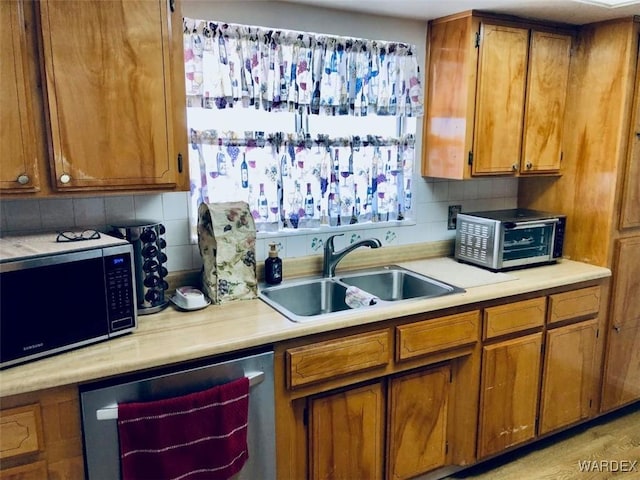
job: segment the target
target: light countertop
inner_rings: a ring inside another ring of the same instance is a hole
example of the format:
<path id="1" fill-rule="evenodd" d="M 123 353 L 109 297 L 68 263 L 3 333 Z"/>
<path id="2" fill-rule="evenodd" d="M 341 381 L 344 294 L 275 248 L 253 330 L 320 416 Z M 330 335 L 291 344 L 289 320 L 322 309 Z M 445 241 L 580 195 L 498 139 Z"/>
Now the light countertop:
<path id="1" fill-rule="evenodd" d="M 541 266 L 507 273 L 508 277 L 484 271 L 478 272 L 478 279 L 467 287 L 464 293 L 429 299 L 405 301 L 397 304 L 385 304 L 372 309 L 356 309 L 346 312 L 338 318 L 304 323 L 293 323 L 259 299 L 234 302 L 222 305 L 213 305 L 201 310 L 190 312 L 178 311 L 172 306 L 159 313 L 139 317 L 139 326 L 135 333 L 0 371 L 0 397 L 65 385 L 76 384 L 133 372 L 271 344 L 308 335 L 400 317 L 470 304 L 605 278 L 611 275 L 610 269 L 562 259 L 555 265 Z M 434 258 L 397 263 L 403 267 L 455 284 L 456 276 L 455 269 L 463 267 L 450 259 Z M 490 275 L 498 275 L 493 282 Z"/>

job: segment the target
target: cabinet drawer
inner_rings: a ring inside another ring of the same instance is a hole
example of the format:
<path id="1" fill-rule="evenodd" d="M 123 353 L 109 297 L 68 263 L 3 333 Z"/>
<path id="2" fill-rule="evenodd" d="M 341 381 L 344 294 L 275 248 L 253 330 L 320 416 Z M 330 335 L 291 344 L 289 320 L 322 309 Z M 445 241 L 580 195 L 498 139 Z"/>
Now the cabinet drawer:
<path id="1" fill-rule="evenodd" d="M 292 388 L 327 379 L 375 367 L 384 366 L 390 362 L 390 340 L 389 330 L 385 329 L 347 337 L 289 349 L 286 352 L 287 386 Z"/>
<path id="2" fill-rule="evenodd" d="M 42 434 L 41 413 L 39 403 L 30 405 L 3 410 L 0 414 L 0 459 L 7 458 L 39 451 L 42 446 Z"/>
<path id="3" fill-rule="evenodd" d="M 486 308 L 484 312 L 484 339 L 493 338 L 520 331 L 541 326 L 544 324 L 546 309 L 546 296 L 534 299 L 516 302 L 499 306 Z"/>
<path id="4" fill-rule="evenodd" d="M 479 321 L 479 310 L 409 324 L 396 327 L 397 349 L 396 356 L 398 360 L 404 360 L 431 353 L 473 343 L 478 341 Z"/>
<path id="5" fill-rule="evenodd" d="M 600 295 L 601 291 L 599 286 L 586 288 L 552 295 L 549 296 L 549 314 L 548 323 L 550 324 L 574 318 L 582 318 L 598 314 L 600 303 Z"/>
<path id="6" fill-rule="evenodd" d="M 14 467 L 0 470 L 0 480 L 40 480 L 48 478 L 47 465 L 46 461 L 43 460 Z"/>

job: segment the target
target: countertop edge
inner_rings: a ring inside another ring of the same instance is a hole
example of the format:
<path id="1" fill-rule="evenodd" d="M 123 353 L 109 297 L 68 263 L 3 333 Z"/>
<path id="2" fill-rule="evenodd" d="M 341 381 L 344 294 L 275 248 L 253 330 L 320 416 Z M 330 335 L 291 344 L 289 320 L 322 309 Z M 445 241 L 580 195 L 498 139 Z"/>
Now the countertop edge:
<path id="1" fill-rule="evenodd" d="M 293 323 L 258 299 L 211 306 L 201 311 L 186 313 L 168 310 L 152 315 L 140 317 L 140 325 L 137 331 L 128 335 L 0 371 L 0 398 L 66 385 L 84 383 L 145 370 L 268 346 L 278 342 L 355 326 L 375 323 L 390 319 L 452 308 L 607 278 L 612 275 L 609 269 L 569 260 L 563 260 L 555 264 L 516 271 L 516 280 L 468 288 L 464 293 L 432 299 L 410 301 L 369 310 L 354 310 L 338 318 L 319 322 Z M 170 339 L 176 347 L 169 348 Z M 210 329 L 213 321 L 218 328 Z M 224 331 L 237 328 L 237 332 Z"/>

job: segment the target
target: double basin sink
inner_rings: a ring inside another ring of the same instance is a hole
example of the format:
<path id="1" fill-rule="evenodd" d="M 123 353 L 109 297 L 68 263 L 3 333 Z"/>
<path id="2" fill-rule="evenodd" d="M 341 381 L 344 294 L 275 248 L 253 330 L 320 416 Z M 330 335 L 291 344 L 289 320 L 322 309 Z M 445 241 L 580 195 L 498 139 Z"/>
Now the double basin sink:
<path id="1" fill-rule="evenodd" d="M 298 280 L 260 289 L 259 297 L 265 302 L 294 322 L 305 322 L 336 317 L 352 308 L 346 303 L 347 288 L 353 286 L 370 295 L 377 297 L 374 305 L 359 307 L 367 309 L 375 308 L 381 305 L 410 300 L 431 298 L 463 292 L 466 290 L 394 265 L 343 273 L 331 278 L 317 277 Z"/>

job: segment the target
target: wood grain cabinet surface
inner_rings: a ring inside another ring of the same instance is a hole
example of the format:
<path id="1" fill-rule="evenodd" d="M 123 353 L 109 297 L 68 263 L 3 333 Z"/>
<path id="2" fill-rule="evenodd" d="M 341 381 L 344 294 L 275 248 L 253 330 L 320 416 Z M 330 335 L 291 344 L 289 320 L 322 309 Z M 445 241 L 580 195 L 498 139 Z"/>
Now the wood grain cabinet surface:
<path id="1" fill-rule="evenodd" d="M 79 479 L 84 477 L 80 404 L 77 386 L 67 386 L 41 391 L 0 398 L 0 479 L 5 480 Z"/>
<path id="2" fill-rule="evenodd" d="M 88 0 L 84 1 L 42 0 L 6 0 L 0 13 L 0 33 L 2 41 L 0 88 L 1 151 L 0 193 L 46 196 L 62 193 L 162 190 L 188 190 L 187 141 L 182 26 L 179 1 L 151 0 L 145 2 Z"/>
<path id="3" fill-rule="evenodd" d="M 640 40 L 638 43 L 637 61 L 635 78 L 634 99 L 632 109 L 632 119 L 629 134 L 629 139 L 627 159 L 620 220 L 620 229 L 627 229 L 636 228 L 640 227 L 640 183 L 637 178 L 640 178 Z"/>
<path id="4" fill-rule="evenodd" d="M 479 458 L 493 455 L 511 447 L 592 417 L 595 413 L 600 382 L 598 376 L 599 364 L 597 360 L 601 285 L 596 285 L 502 305 L 484 308 L 485 335 L 484 340 L 478 449 Z M 502 335 L 512 335 L 523 331 L 518 338 L 499 341 Z M 546 324 L 546 331 L 527 335 L 531 328 L 543 329 Z"/>
<path id="5" fill-rule="evenodd" d="M 478 429 L 478 457 L 483 458 L 535 438 L 541 358 L 542 332 L 529 335 L 483 347 L 480 411 Z"/>
<path id="6" fill-rule="evenodd" d="M 594 413 L 593 409 L 598 385 L 595 356 L 598 325 L 597 319 L 591 320 L 554 329 L 547 332 L 545 342 L 545 352 L 540 412 L 539 434 L 545 434 L 589 417 Z"/>
<path id="7" fill-rule="evenodd" d="M 640 398 L 640 274 L 640 236 L 623 239 L 618 242 L 615 269 L 614 282 L 607 356 L 605 366 L 603 397 L 603 408 L 607 410 L 624 405 Z"/>
<path id="8" fill-rule="evenodd" d="M 385 329 L 309 345 L 290 349 L 286 351 L 288 387 L 292 388 L 376 367 L 385 366 L 391 358 L 390 332 Z"/>
<path id="9" fill-rule="evenodd" d="M 44 138 L 37 138 L 36 111 L 32 101 L 36 80 L 37 60 L 34 56 L 36 42 L 34 37 L 33 14 L 30 3 L 19 0 L 10 0 L 3 3 L 0 13 L 0 41 L 3 46 L 0 50 L 0 130 L 0 156 L 2 163 L 0 170 L 0 193 L 11 193 L 34 192 L 40 189 L 40 182 L 38 166 L 38 144 L 44 145 Z"/>
<path id="10" fill-rule="evenodd" d="M 479 310 L 406 324 L 396 327 L 396 336 L 397 340 L 396 357 L 399 361 L 413 358 L 448 349 L 459 347 L 477 342 L 479 338 Z"/>
<path id="11" fill-rule="evenodd" d="M 572 33 L 482 15 L 474 13 L 432 21 L 429 30 L 429 58 L 427 68 L 427 106 L 424 124 L 424 142 L 422 172 L 425 176 L 462 179 L 480 175 L 522 175 L 558 173 L 561 167 L 562 139 L 572 37 Z"/>
<path id="12" fill-rule="evenodd" d="M 0 470 L 0 480 L 42 480 L 48 478 L 47 466 L 46 461 L 39 461 L 15 467 Z"/>
<path id="13" fill-rule="evenodd" d="M 484 309 L 484 340 L 489 339 L 533 328 L 540 327 L 544 324 L 546 312 L 546 296 L 532 299 L 520 301 Z"/>
<path id="14" fill-rule="evenodd" d="M 402 375 L 391 379 L 390 383 L 388 452 L 389 472 L 388 479 L 407 479 L 446 465 L 447 443 L 448 438 L 447 429 L 449 395 L 451 376 L 451 365 L 440 367 Z"/>
<path id="15" fill-rule="evenodd" d="M 39 404 L 26 405 L 27 406 L 8 409 L 1 412 L 0 421 L 0 459 L 3 459 L 26 454 L 38 452 L 42 448 L 43 444 L 41 413 Z"/>
<path id="16" fill-rule="evenodd" d="M 276 346 L 276 434 L 279 440 L 278 455 L 278 476 L 285 478 L 376 478 L 399 479 L 411 478 L 447 465 L 464 465 L 475 461 L 475 441 L 480 363 L 479 330 L 480 310 L 472 311 L 421 320 L 420 316 L 388 320 L 384 328 L 372 326 L 358 328 L 354 334 L 342 335 L 338 332 L 306 341 L 299 339 Z"/>
<path id="17" fill-rule="evenodd" d="M 598 314 L 600 308 L 601 286 L 592 287 L 555 294 L 549 296 L 549 313 L 547 323 L 552 324 L 568 320 L 590 317 Z"/>
<path id="18" fill-rule="evenodd" d="M 310 475 L 312 479 L 353 478 L 382 479 L 384 474 L 384 453 L 385 405 L 384 390 L 380 381 L 372 384 L 336 393 L 311 400 L 309 418 L 310 428 L 309 441 Z"/>
<path id="19" fill-rule="evenodd" d="M 638 277 L 640 253 L 640 204 L 638 175 L 640 171 L 639 143 L 640 115 L 640 18 L 634 17 L 584 25 L 580 28 L 572 57 L 564 136 L 563 176 L 559 178 L 541 178 L 521 180 L 518 189 L 518 206 L 525 208 L 562 212 L 568 217 L 563 254 L 568 258 L 610 268 L 612 272 L 611 284 L 603 292 L 601 309 L 604 309 L 601 336 L 604 342 L 601 412 L 609 411 L 640 399 L 640 332 L 638 298 Z"/>
<path id="20" fill-rule="evenodd" d="M 120 0 L 111 2 L 42 0 L 38 4 L 42 29 L 43 59 L 51 143 L 51 167 L 56 189 L 60 191 L 161 188 L 171 189 L 177 186 L 179 174 L 178 154 L 185 155 L 186 127 L 178 120 L 183 116 L 184 92 L 176 88 L 176 71 L 183 71 L 181 19 L 179 14 L 172 13 L 166 0 L 135 2 Z"/>

